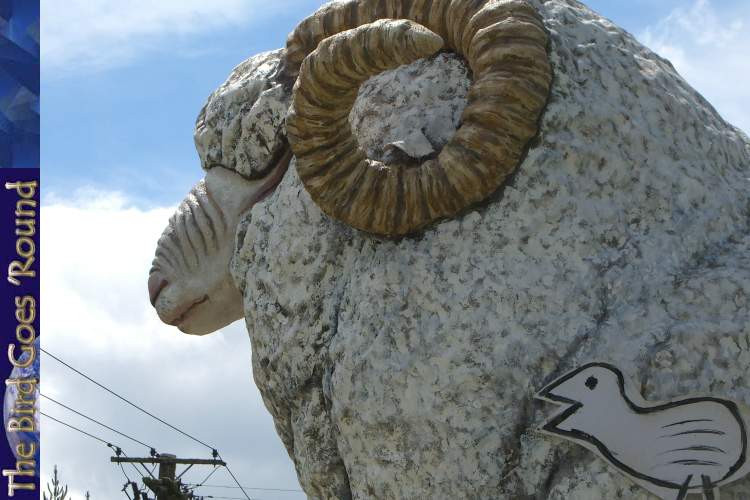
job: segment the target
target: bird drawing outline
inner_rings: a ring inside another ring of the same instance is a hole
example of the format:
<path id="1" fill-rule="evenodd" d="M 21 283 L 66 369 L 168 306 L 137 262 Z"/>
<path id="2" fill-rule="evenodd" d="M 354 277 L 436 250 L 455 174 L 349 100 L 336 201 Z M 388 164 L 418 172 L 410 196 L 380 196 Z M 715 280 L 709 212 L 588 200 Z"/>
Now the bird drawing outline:
<path id="1" fill-rule="evenodd" d="M 663 500 L 684 500 L 688 495 L 702 494 L 705 500 L 719 500 L 720 487 L 740 479 L 750 473 L 748 457 L 748 429 L 750 425 L 750 409 L 735 401 L 711 396 L 687 397 L 659 403 L 648 402 L 629 386 L 620 370 L 609 363 L 595 362 L 581 366 L 554 380 L 537 393 L 536 398 L 564 406 L 538 429 L 544 434 L 561 437 L 588 448 L 633 481 Z"/>

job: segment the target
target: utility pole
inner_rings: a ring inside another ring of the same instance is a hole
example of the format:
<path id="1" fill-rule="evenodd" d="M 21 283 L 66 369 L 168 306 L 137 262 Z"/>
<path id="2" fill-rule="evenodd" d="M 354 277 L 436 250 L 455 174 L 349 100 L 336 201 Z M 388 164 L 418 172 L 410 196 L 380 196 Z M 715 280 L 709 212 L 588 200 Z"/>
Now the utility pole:
<path id="1" fill-rule="evenodd" d="M 189 500 L 195 497 L 190 493 L 184 493 L 181 487 L 180 479 L 182 475 L 195 465 L 227 466 L 224 461 L 215 459 L 181 459 L 172 454 L 161 453 L 160 455 L 146 458 L 124 457 L 111 457 L 111 462 L 116 463 L 139 463 L 145 466 L 145 464 L 159 464 L 158 477 L 144 477 L 143 481 L 146 486 L 154 492 L 156 496 L 156 500 Z M 179 476 L 176 476 L 176 471 L 177 465 L 189 465 Z"/>
<path id="2" fill-rule="evenodd" d="M 130 485 L 132 487 L 133 495 L 133 500 L 143 500 L 137 484 L 135 482 L 131 482 Z"/>

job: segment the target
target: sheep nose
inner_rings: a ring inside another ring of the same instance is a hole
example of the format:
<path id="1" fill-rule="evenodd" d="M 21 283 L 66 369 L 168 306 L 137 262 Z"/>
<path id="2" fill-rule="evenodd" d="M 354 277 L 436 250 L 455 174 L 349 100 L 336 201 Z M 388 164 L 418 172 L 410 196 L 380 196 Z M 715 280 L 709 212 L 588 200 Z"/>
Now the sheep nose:
<path id="1" fill-rule="evenodd" d="M 150 301 L 153 307 L 155 305 L 156 301 L 161 291 L 168 285 L 168 281 L 160 274 L 157 272 L 153 272 L 155 273 L 150 274 L 148 281 L 148 289 Z"/>

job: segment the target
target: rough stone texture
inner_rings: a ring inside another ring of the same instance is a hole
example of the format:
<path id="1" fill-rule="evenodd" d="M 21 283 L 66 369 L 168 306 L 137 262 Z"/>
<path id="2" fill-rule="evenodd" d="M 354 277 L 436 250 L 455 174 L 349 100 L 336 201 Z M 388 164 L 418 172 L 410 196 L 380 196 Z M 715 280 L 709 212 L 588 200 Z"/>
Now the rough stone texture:
<path id="1" fill-rule="evenodd" d="M 437 54 L 432 65 L 423 60 L 398 70 L 385 72 L 370 79 L 360 88 L 359 96 L 350 114 L 350 123 L 361 147 L 371 159 L 388 163 L 389 150 L 395 147 L 405 152 L 409 157 L 418 158 L 438 152 L 451 138 L 460 123 L 461 115 L 466 105 L 466 97 L 470 84 L 467 66 L 462 58 L 452 53 Z"/>
<path id="2" fill-rule="evenodd" d="M 236 67 L 224 84 L 211 94 L 196 120 L 194 140 L 203 168 L 207 170 L 216 166 L 222 166 L 250 179 L 263 177 L 280 149 L 286 147 L 283 127 L 291 95 L 279 84 L 272 84 L 272 77 L 277 70 L 282 50 L 276 50 L 251 57 Z"/>
<path id="3" fill-rule="evenodd" d="M 542 119 L 540 135 L 509 186 L 483 206 L 430 228 L 418 237 L 386 242 L 327 218 L 310 199 L 291 167 L 274 195 L 254 207 L 241 224 L 232 272 L 244 294 L 246 319 L 252 341 L 254 376 L 310 498 L 448 499 L 652 499 L 578 445 L 538 436 L 534 428 L 556 409 L 533 400 L 532 395 L 551 378 L 587 361 L 602 360 L 616 364 L 639 383 L 643 396 L 652 401 L 701 391 L 750 403 L 750 139 L 724 121 L 670 66 L 627 34 L 573 0 L 535 1 L 551 34 L 552 98 Z M 406 67 L 393 73 L 359 105 L 354 121 L 369 129 L 367 113 L 388 114 L 398 96 L 427 92 L 413 87 Z M 750 479 L 722 488 L 722 500 L 750 499 Z M 467 84 L 459 78 L 437 92 Z"/>

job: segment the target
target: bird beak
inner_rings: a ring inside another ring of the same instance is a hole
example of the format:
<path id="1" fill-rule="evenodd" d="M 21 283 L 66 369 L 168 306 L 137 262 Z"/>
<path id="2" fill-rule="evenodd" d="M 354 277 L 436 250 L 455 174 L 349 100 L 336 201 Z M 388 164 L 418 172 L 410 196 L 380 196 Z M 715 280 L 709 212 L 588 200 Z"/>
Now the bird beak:
<path id="1" fill-rule="evenodd" d="M 564 385 L 569 379 L 566 375 L 555 380 L 546 386 L 535 395 L 535 398 L 540 400 L 564 406 L 560 410 L 553 415 L 537 428 L 537 431 L 544 433 L 559 434 L 566 434 L 572 430 L 571 425 L 574 423 L 568 419 L 573 418 L 583 405 L 579 402 L 561 395 L 566 393 Z"/>
<path id="2" fill-rule="evenodd" d="M 556 379 L 539 391 L 535 396 L 536 399 L 557 403 L 570 404 L 577 404 L 578 402 L 556 393 L 555 390 L 568 380 L 568 376 Z"/>

